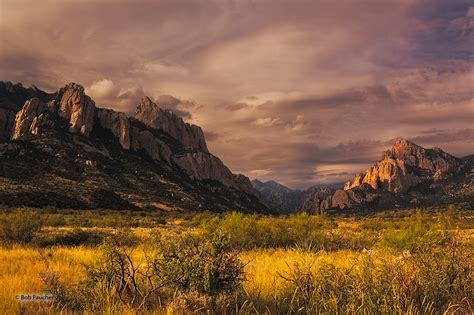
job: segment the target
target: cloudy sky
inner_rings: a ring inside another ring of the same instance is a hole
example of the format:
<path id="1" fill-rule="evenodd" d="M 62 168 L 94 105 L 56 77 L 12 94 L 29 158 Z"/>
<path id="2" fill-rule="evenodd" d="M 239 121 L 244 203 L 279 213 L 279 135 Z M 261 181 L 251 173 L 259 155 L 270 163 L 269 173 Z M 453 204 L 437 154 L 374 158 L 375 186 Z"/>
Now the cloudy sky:
<path id="1" fill-rule="evenodd" d="M 132 113 L 142 95 L 147 95 L 176 110 L 188 121 L 203 127 L 211 151 L 222 159 L 233 171 L 264 180 L 274 179 L 294 188 L 303 188 L 313 184 L 341 182 L 375 162 L 396 137 L 405 137 L 427 147 L 437 146 L 460 156 L 474 153 L 474 6 L 472 0 L 270 0 L 176 0 L 172 1 L 116 0 L 0 0 L 0 79 L 32 85 L 52 91 L 72 81 L 82 84 L 98 105 Z"/>

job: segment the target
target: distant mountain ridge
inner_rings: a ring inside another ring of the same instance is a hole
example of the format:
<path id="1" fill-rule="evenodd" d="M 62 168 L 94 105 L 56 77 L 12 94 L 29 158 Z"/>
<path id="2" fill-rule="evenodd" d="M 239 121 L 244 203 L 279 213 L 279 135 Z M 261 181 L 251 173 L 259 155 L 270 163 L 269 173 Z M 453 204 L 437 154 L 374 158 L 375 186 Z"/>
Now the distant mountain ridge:
<path id="1" fill-rule="evenodd" d="M 339 188 L 340 184 L 334 184 L 333 187 L 327 187 L 319 185 L 313 186 L 305 190 L 293 190 L 273 180 L 262 182 L 257 179 L 251 181 L 253 186 L 261 195 L 266 204 L 277 213 L 284 214 L 299 212 L 305 211 L 303 212 L 317 213 L 329 207 L 324 201 L 335 192 L 334 186 Z"/>
<path id="2" fill-rule="evenodd" d="M 110 207 L 170 210 L 189 210 L 208 209 L 216 211 L 233 210 L 264 212 L 268 211 L 246 176 L 233 174 L 219 158 L 209 153 L 202 128 L 187 123 L 170 111 L 159 107 L 147 96 L 141 100 L 133 117 L 128 117 L 124 114 L 110 109 L 97 108 L 94 101 L 87 95 L 81 85 L 71 83 L 51 94 L 42 91 L 34 87 L 26 88 L 19 84 L 0 82 L 0 142 L 4 142 L 0 147 L 0 204 L 7 206 L 25 205 L 30 206 L 55 206 L 79 208 L 107 207 L 100 200 L 101 191 L 107 190 L 116 202 Z M 65 179 L 70 187 L 59 186 Z M 27 184 L 35 184 L 31 188 Z"/>
<path id="3" fill-rule="evenodd" d="M 294 212 L 300 205 L 302 201 L 303 195 L 303 191 L 293 190 L 283 185 L 271 180 L 271 181 L 262 182 L 256 179 L 251 182 L 253 186 L 262 196 L 262 197 L 270 207 L 280 214 L 290 213 Z"/>
<path id="4" fill-rule="evenodd" d="M 314 187 L 304 191 L 282 192 L 277 183 L 268 184 L 253 180 L 252 184 L 260 193 L 269 206 L 275 208 L 279 211 L 303 211 L 311 213 L 319 213 L 332 209 L 345 210 L 343 209 L 372 208 L 377 209 L 418 206 L 439 206 L 450 203 L 461 203 L 470 207 L 474 206 L 474 155 L 462 158 L 458 158 L 438 148 L 426 149 L 405 139 L 397 139 L 389 151 L 384 152 L 381 159 L 363 174 L 356 174 L 353 180 L 346 182 L 343 189 L 335 189 L 320 187 Z M 292 201 L 291 210 L 285 201 L 281 201 L 286 194 Z"/>

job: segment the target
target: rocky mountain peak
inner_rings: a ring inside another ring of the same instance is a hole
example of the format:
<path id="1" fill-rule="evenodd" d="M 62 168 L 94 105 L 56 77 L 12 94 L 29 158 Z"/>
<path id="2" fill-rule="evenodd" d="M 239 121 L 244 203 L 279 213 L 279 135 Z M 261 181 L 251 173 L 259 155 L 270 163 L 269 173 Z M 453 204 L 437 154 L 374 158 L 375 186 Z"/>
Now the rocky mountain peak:
<path id="1" fill-rule="evenodd" d="M 438 148 L 430 149 L 426 149 L 416 144 L 405 139 L 400 138 L 396 140 L 391 149 L 384 154 L 383 158 L 372 167 L 367 170 L 364 176 L 356 174 L 354 180 L 346 183 L 343 189 L 347 190 L 358 187 L 365 183 L 370 185 L 373 189 L 381 189 L 392 192 L 406 192 L 409 188 L 418 184 L 424 181 L 435 181 L 453 176 L 461 173 L 464 169 L 464 163 L 459 159 L 449 154 Z"/>
<path id="2" fill-rule="evenodd" d="M 203 131 L 200 127 L 184 122 L 182 118 L 179 117 L 170 111 L 161 108 L 148 97 L 143 97 L 135 113 L 134 118 L 141 122 L 147 127 L 163 131 L 183 144 L 186 149 L 192 151 L 199 151 L 208 152 L 207 146 L 205 140 Z"/>
<path id="3" fill-rule="evenodd" d="M 158 108 L 158 107 L 148 96 L 144 96 L 141 100 L 138 106 L 137 106 L 135 114 L 139 114 L 143 112 L 148 110 L 152 110 Z"/>
<path id="4" fill-rule="evenodd" d="M 70 132 L 76 133 L 80 133 L 86 136 L 89 136 L 93 128 L 96 109 L 94 101 L 90 97 L 85 94 L 83 86 L 75 83 L 69 83 L 63 88 L 59 90 L 57 99 L 58 103 L 58 112 L 59 116 L 64 118 L 70 122 Z"/>
<path id="5" fill-rule="evenodd" d="M 426 149 L 423 148 L 419 146 L 414 143 L 402 138 L 398 138 L 392 146 L 391 150 L 389 152 L 392 157 L 397 159 L 404 160 L 410 156 L 413 155 L 422 155 L 426 154 Z"/>

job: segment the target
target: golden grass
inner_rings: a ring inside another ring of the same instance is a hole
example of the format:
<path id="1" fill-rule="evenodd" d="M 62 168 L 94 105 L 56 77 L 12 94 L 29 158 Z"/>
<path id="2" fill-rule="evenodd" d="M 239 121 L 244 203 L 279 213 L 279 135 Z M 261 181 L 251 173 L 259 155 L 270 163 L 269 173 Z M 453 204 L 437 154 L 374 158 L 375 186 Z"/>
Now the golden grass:
<path id="1" fill-rule="evenodd" d="M 84 269 L 83 264 L 91 263 L 99 253 L 99 249 L 80 247 L 73 248 L 59 247 L 48 249 L 38 249 L 19 247 L 0 248 L 0 293 L 0 314 L 13 314 L 19 311 L 21 303 L 15 300 L 15 295 L 23 293 L 42 293 L 44 288 L 40 278 L 40 273 L 46 271 L 52 271 L 60 273 L 62 282 L 70 284 L 78 283 L 84 277 Z M 279 250 L 254 250 L 241 253 L 241 259 L 246 264 L 245 269 L 247 281 L 244 282 L 244 288 L 247 293 L 264 298 L 277 297 L 285 281 L 278 275 L 287 273 L 295 262 L 312 264 L 316 267 L 324 263 L 331 263 L 341 267 L 350 267 L 353 259 L 362 254 L 349 251 L 342 251 L 330 253 L 301 253 L 294 250 L 277 249 Z M 133 255 L 138 261 L 143 258 L 143 251 L 137 248 Z"/>
<path id="2" fill-rule="evenodd" d="M 40 277 L 40 272 L 51 271 L 59 273 L 62 282 L 72 285 L 81 281 L 84 276 L 84 265 L 93 261 L 100 253 L 100 248 L 80 247 L 56 247 L 44 249 L 21 247 L 6 248 L 0 247 L 0 314 L 14 314 L 24 311 L 32 314 L 37 313 L 41 306 L 36 303 L 21 303 L 15 300 L 15 295 L 23 293 L 41 293 L 45 290 Z M 356 260 L 367 254 L 360 252 L 345 250 L 330 252 L 302 252 L 292 249 L 257 249 L 241 252 L 240 257 L 245 266 L 245 272 L 246 280 L 243 284 L 244 290 L 249 296 L 258 297 L 263 301 L 268 300 L 276 300 L 284 294 L 285 281 L 280 275 L 287 275 L 296 263 L 306 266 L 310 266 L 315 272 L 321 265 L 330 264 L 344 268 L 351 268 Z M 170 239 L 181 233 L 198 233 L 200 229 L 181 226 L 183 222 L 177 219 L 163 226 L 152 228 L 139 227 L 128 230 L 134 235 L 142 239 L 146 239 L 158 232 Z M 352 233 L 356 233 L 362 221 L 350 219 L 338 219 L 338 230 Z M 474 229 L 470 226 L 459 231 L 462 241 L 474 245 Z M 72 230 L 72 227 L 48 227 L 43 229 L 44 234 L 61 230 Z M 94 227 L 81 229 L 108 232 L 118 231 L 116 228 L 104 227 L 100 228 Z M 133 257 L 139 261 L 144 259 L 143 252 L 140 246 L 134 250 Z M 388 258 L 389 252 L 377 252 L 375 256 L 379 259 Z"/>
<path id="3" fill-rule="evenodd" d="M 21 303 L 15 300 L 15 295 L 23 293 L 42 293 L 44 288 L 39 275 L 44 271 L 51 271 L 60 272 L 62 280 L 68 283 L 76 283 L 81 280 L 84 274 L 82 264 L 90 262 L 97 253 L 97 249 L 93 249 L 80 247 L 74 248 L 56 248 L 44 250 L 18 247 L 8 249 L 0 247 L 0 314 L 14 314 L 19 311 Z"/>
<path id="4" fill-rule="evenodd" d="M 338 251 L 334 252 L 304 253 L 291 249 L 263 250 L 259 249 L 242 253 L 241 258 L 245 265 L 246 280 L 244 283 L 244 289 L 249 295 L 258 296 L 264 299 L 272 297 L 278 298 L 282 288 L 285 284 L 285 280 L 281 276 L 285 276 L 291 270 L 295 263 L 306 266 L 310 266 L 312 271 L 316 271 L 321 266 L 327 264 L 332 264 L 338 267 L 347 268 L 352 267 L 354 261 L 364 254 L 347 250 Z"/>

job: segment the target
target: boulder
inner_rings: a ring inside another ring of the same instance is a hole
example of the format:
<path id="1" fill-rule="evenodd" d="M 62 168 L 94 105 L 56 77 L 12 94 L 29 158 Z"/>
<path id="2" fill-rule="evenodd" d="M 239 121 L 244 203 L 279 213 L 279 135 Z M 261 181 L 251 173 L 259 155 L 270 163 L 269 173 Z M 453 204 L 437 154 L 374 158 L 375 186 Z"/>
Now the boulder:
<path id="1" fill-rule="evenodd" d="M 70 125 L 69 131 L 75 133 L 80 133 L 88 137 L 93 129 L 96 109 L 94 101 L 84 93 L 84 88 L 80 85 L 74 83 L 70 83 L 58 91 L 58 112 L 59 116 L 69 121 Z"/>
<path id="2" fill-rule="evenodd" d="M 110 130 L 119 140 L 120 145 L 126 150 L 130 150 L 130 123 L 128 119 L 124 113 L 115 111 L 110 109 L 99 108 L 97 111 L 98 123 L 102 128 Z"/>
<path id="3" fill-rule="evenodd" d="M 353 203 L 353 202 L 350 198 L 348 192 L 342 189 L 337 189 L 339 190 L 336 190 L 332 197 L 331 202 L 333 208 L 345 209 L 350 208 L 352 207 Z"/>

